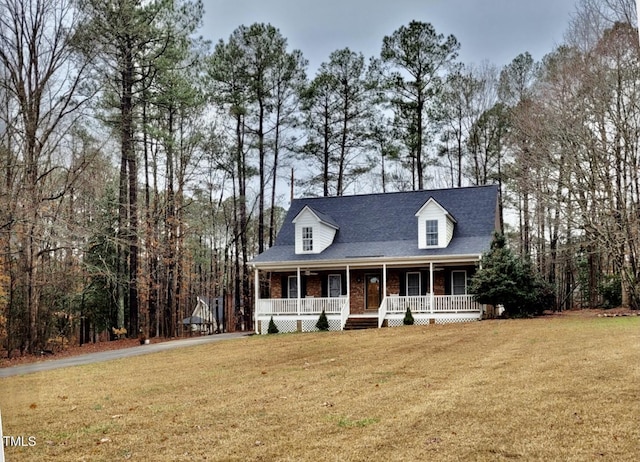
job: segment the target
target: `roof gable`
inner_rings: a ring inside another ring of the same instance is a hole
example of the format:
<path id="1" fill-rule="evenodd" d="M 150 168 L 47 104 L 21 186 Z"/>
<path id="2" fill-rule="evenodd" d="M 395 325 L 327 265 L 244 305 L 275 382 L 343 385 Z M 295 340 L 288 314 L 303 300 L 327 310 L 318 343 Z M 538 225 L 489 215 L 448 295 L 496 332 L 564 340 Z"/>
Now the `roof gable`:
<path id="1" fill-rule="evenodd" d="M 431 196 L 417 212 L 416 212 L 415 216 L 418 217 L 424 213 L 428 208 L 432 207 L 436 207 L 441 213 L 449 218 L 453 223 L 457 223 L 457 221 L 450 212 L 446 209 Z"/>
<path id="2" fill-rule="evenodd" d="M 303 209 L 298 213 L 292 221 L 294 224 L 298 222 L 301 216 L 305 213 L 310 213 L 315 217 L 318 222 L 337 230 L 339 229 L 338 224 L 328 215 L 319 211 L 315 210 L 307 205 L 305 205 Z"/>

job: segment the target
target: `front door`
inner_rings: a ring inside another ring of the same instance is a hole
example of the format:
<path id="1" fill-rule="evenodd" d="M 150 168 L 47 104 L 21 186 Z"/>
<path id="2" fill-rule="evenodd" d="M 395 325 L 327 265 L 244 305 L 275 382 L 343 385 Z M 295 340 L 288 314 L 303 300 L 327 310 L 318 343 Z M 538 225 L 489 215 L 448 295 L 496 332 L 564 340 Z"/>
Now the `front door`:
<path id="1" fill-rule="evenodd" d="M 366 303 L 365 310 L 378 310 L 380 305 L 381 299 L 381 286 L 380 275 L 370 274 L 366 276 L 366 292 L 365 303 Z"/>

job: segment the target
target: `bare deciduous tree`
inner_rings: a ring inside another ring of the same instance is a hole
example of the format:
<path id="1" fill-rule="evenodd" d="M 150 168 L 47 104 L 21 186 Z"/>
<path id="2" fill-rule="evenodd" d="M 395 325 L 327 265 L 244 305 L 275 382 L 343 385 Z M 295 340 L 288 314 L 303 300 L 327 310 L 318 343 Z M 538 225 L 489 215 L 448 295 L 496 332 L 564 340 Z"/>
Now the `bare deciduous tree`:
<path id="1" fill-rule="evenodd" d="M 60 201 L 67 192 L 72 176 L 62 173 L 63 182 L 53 180 L 64 171 L 72 174 L 68 160 L 57 149 L 73 119 L 86 100 L 80 92 L 86 72 L 87 61 L 78 59 L 73 44 L 80 15 L 69 0 L 48 1 L 42 0 L 1 0 L 0 5 L 0 67 L 3 71 L 0 87 L 4 91 L 8 110 L 4 120 L 12 132 L 6 154 L 12 159 L 8 164 L 13 170 L 6 178 L 13 190 L 8 192 L 15 203 L 7 208 L 15 211 L 5 232 L 18 238 L 9 248 L 11 258 L 19 256 L 18 268 L 13 272 L 21 281 L 23 304 L 27 317 L 26 349 L 33 352 L 42 345 L 43 337 L 39 327 L 40 298 L 43 281 L 39 273 L 43 257 L 54 251 L 42 237 L 46 233 L 45 228 L 52 225 L 48 210 L 52 204 Z"/>

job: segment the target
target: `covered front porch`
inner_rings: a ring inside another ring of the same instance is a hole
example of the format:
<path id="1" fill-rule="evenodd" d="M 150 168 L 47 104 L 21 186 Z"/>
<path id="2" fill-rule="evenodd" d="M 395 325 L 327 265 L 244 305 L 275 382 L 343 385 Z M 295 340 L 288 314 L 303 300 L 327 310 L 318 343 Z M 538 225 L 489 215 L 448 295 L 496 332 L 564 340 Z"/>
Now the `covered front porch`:
<path id="1" fill-rule="evenodd" d="M 343 330 L 350 319 L 362 318 L 375 319 L 377 327 L 402 325 L 407 308 L 411 310 L 415 324 L 438 324 L 473 321 L 482 319 L 486 307 L 476 302 L 472 294 L 467 293 L 467 284 L 477 265 L 477 261 L 464 261 L 428 262 L 411 262 L 400 265 L 383 264 L 377 265 L 351 265 L 328 267 L 307 267 L 285 268 L 268 271 L 268 285 L 261 294 L 259 269 L 255 268 L 255 324 L 257 333 L 266 333 L 272 316 L 280 332 L 300 332 L 317 330 L 315 325 L 323 309 L 328 319 L 330 330 Z"/>

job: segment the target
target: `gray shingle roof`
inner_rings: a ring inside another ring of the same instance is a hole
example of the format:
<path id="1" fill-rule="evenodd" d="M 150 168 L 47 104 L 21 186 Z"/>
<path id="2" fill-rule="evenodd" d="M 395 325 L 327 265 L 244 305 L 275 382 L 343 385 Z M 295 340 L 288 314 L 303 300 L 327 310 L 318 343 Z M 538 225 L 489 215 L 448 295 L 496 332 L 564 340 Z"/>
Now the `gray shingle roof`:
<path id="1" fill-rule="evenodd" d="M 333 197 L 305 198 L 293 200 L 274 246 L 253 259 L 252 263 L 262 263 L 292 261 L 302 262 L 373 257 L 398 258 L 416 256 L 447 256 L 481 254 L 489 249 L 495 226 L 498 191 L 497 186 L 476 187 Z M 431 196 L 457 220 L 452 241 L 446 249 L 418 249 L 417 219 L 414 215 Z M 295 226 L 292 221 L 306 205 L 320 216 L 328 217 L 339 227 L 332 245 L 320 254 L 295 255 Z"/>

